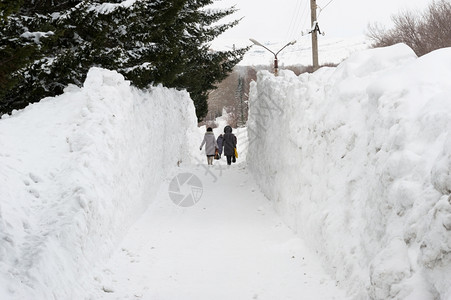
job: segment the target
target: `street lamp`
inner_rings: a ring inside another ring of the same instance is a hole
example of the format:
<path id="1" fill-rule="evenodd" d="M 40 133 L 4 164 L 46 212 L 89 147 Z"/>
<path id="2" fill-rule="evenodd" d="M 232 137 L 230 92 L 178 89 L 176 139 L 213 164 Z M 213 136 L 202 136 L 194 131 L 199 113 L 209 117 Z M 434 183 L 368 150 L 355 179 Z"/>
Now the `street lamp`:
<path id="1" fill-rule="evenodd" d="M 278 61 L 277 56 L 282 50 L 288 46 L 293 45 L 296 43 L 296 40 L 294 40 L 290 42 L 283 46 L 280 50 L 275 53 L 271 50 L 265 46 L 254 39 L 250 38 L 250 41 L 254 44 L 258 46 L 260 46 L 264 48 L 270 52 L 275 56 L 274 63 L 274 73 L 276 77 L 278 74 Z"/>

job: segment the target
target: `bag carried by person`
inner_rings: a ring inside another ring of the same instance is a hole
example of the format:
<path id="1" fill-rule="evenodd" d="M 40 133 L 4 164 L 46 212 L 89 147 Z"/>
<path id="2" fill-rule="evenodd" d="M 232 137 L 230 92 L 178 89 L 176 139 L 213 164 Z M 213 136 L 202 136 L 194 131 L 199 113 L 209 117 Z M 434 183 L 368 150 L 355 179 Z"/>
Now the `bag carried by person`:
<path id="1" fill-rule="evenodd" d="M 218 149 L 215 149 L 215 154 L 214 159 L 219 160 L 220 158 L 219 152 Z"/>
<path id="2" fill-rule="evenodd" d="M 236 158 L 238 158 L 238 154 L 236 148 L 234 148 L 234 155 L 232 157 L 232 162 L 235 163 L 236 162 Z"/>

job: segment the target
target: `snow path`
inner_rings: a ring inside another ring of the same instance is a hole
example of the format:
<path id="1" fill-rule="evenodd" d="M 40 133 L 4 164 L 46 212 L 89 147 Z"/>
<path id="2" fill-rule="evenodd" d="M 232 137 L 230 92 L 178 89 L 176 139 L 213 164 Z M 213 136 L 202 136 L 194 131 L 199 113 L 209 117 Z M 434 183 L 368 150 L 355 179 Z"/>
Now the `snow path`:
<path id="1" fill-rule="evenodd" d="M 134 225 L 106 266 L 96 272 L 93 289 L 86 299 L 183 299 L 187 300 L 254 299 L 348 299 L 345 295 L 325 273 L 321 267 L 315 254 L 310 253 L 301 240 L 285 225 L 274 211 L 270 203 L 261 193 L 243 164 L 230 166 L 216 165 L 209 168 L 205 165 L 182 167 L 178 168 L 173 176 L 185 172 L 193 174 L 199 178 L 203 187 L 203 192 L 199 202 L 192 206 L 184 208 L 176 205 L 171 201 L 168 191 L 171 176 L 161 188 L 157 199 Z"/>

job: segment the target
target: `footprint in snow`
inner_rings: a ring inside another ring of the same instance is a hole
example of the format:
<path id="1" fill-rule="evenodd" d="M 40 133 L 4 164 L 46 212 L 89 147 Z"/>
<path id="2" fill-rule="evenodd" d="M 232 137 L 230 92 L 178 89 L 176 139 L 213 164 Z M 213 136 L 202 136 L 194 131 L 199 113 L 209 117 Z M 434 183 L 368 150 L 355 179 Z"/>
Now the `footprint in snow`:
<path id="1" fill-rule="evenodd" d="M 102 290 L 106 293 L 114 293 L 114 291 L 112 287 L 104 286 L 103 285 Z"/>
<path id="2" fill-rule="evenodd" d="M 30 172 L 29 175 L 30 179 L 35 183 L 40 183 L 38 182 L 42 181 L 40 177 L 39 176 L 35 174 Z"/>
<path id="3" fill-rule="evenodd" d="M 38 191 L 34 189 L 30 189 L 27 191 L 31 194 L 36 198 L 40 198 L 40 195 Z"/>

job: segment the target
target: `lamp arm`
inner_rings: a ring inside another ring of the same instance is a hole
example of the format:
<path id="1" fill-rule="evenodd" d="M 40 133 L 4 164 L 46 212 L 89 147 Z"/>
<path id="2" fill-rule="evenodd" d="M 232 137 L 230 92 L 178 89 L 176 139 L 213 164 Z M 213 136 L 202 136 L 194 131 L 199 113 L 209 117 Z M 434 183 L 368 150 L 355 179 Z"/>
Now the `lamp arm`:
<path id="1" fill-rule="evenodd" d="M 278 55 L 271 50 L 265 46 L 261 44 L 260 46 L 264 48 L 273 54 L 273 55 L 277 56 Z"/>
<path id="2" fill-rule="evenodd" d="M 290 43 L 287 44 L 280 49 L 275 55 L 276 57 L 277 55 L 278 54 L 284 49 L 288 46 L 292 44 Z"/>

